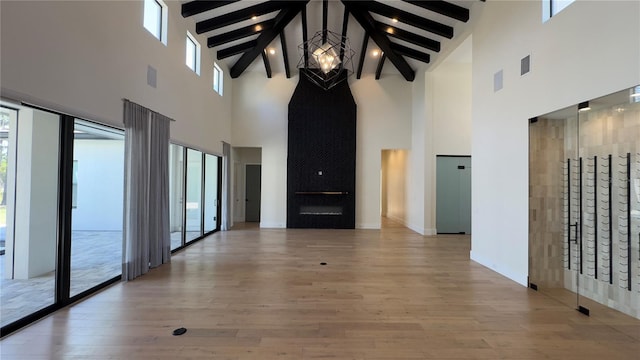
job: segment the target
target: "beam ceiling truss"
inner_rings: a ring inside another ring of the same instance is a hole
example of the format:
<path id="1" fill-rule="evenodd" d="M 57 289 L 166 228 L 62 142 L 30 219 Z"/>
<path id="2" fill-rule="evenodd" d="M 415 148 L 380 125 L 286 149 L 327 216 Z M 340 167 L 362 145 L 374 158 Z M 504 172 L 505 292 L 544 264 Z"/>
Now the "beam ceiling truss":
<path id="1" fill-rule="evenodd" d="M 196 33 L 200 34 L 211 31 L 246 20 L 273 12 L 293 7 L 292 2 L 286 1 L 269 1 L 244 8 L 205 20 L 196 23 Z"/>
<path id="2" fill-rule="evenodd" d="M 274 23 L 273 27 L 261 33 L 256 40 L 256 46 L 252 49 L 245 52 L 233 66 L 230 71 L 231 78 L 236 78 L 240 76 L 259 54 L 264 51 L 264 50 L 274 38 L 280 34 L 291 20 L 306 7 L 306 4 L 310 1 L 306 0 L 307 1 L 297 1 L 285 2 L 287 3 L 286 7 L 282 9 L 274 19 Z"/>
<path id="3" fill-rule="evenodd" d="M 349 1 L 343 0 L 343 2 L 349 11 L 356 20 L 363 28 L 371 38 L 376 43 L 407 81 L 413 81 L 415 77 L 415 72 L 403 57 L 397 54 L 391 47 L 391 43 L 385 33 L 376 28 L 374 19 L 367 10 L 367 6 L 368 2 Z"/>
<path id="4" fill-rule="evenodd" d="M 369 38 L 376 43 L 382 54 L 378 61 L 375 75 L 376 79 L 380 78 L 384 64 L 388 59 L 407 81 L 413 81 L 415 73 L 405 57 L 429 64 L 431 55 L 423 50 L 441 52 L 441 40 L 435 40 L 420 33 L 425 31 L 446 39 L 452 39 L 455 32 L 451 22 L 468 22 L 471 10 L 443 0 L 422 1 L 418 0 L 401 0 L 408 5 L 399 10 L 393 1 L 353 0 L 340 0 L 344 6 L 341 34 L 346 38 L 350 15 L 365 31 L 358 62 L 357 79 L 361 77 L 366 56 Z M 274 0 L 257 2 L 253 1 L 240 2 L 246 6 L 227 6 L 240 0 L 222 1 L 197 0 L 184 2 L 181 7 L 182 17 L 198 16 L 195 26 L 197 35 L 228 27 L 224 32 L 207 37 L 207 47 L 214 48 L 230 43 L 229 47 L 217 50 L 217 59 L 224 59 L 236 55 L 242 55 L 230 68 L 231 78 L 238 78 L 258 56 L 262 56 L 268 78 L 272 76 L 270 60 L 266 48 L 276 37 L 280 37 L 285 72 L 288 79 L 291 75 L 284 28 L 299 14 L 301 15 L 303 44 L 307 44 L 307 5 L 310 0 L 280 1 Z M 322 0 L 322 26 L 323 34 L 327 31 L 328 6 L 332 6 L 328 0 Z M 259 23 L 249 25 L 245 21 L 269 14 Z M 304 60 L 308 61 L 309 50 L 305 48 Z M 401 27 L 395 26 L 395 21 L 405 25 Z M 448 17 L 449 21 L 442 20 L 443 16 Z M 249 40 L 241 43 L 236 42 L 243 39 Z"/>
<path id="5" fill-rule="evenodd" d="M 263 22 L 231 31 L 221 34 L 213 36 L 208 38 L 207 45 L 210 48 L 214 47 L 233 41 L 261 33 L 261 32 L 273 27 L 274 20 L 268 20 Z"/>

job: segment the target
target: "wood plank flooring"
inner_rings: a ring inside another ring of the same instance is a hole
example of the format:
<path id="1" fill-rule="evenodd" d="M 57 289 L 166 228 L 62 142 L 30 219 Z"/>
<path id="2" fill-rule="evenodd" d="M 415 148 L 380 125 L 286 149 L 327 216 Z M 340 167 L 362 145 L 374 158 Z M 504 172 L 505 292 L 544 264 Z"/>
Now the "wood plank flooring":
<path id="1" fill-rule="evenodd" d="M 191 358 L 216 359 L 588 359 L 638 359 L 640 352 L 640 321 L 612 310 L 592 306 L 592 317 L 586 317 L 559 301 L 521 286 L 469 260 L 470 238 L 463 236 L 424 237 L 397 226 L 382 230 L 262 230 L 249 228 L 217 233 L 175 255 L 170 265 L 163 266 L 132 282 L 117 284 L 82 302 L 60 311 L 0 341 L 0 358 L 5 359 L 168 359 Z M 189 329 L 183 336 L 172 336 L 172 331 L 180 326 Z"/>

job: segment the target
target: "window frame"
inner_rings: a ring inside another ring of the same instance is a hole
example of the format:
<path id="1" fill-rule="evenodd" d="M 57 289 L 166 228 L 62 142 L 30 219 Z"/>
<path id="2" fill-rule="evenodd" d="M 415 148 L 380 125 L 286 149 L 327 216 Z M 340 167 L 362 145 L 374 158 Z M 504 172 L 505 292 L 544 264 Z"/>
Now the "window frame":
<path id="1" fill-rule="evenodd" d="M 213 72 L 213 90 L 221 96 L 223 96 L 224 74 L 224 73 L 220 66 L 215 62 L 214 61 Z"/>
<path id="2" fill-rule="evenodd" d="M 168 13 L 168 9 L 166 3 L 162 0 L 143 0 L 143 27 L 156 38 L 167 47 L 167 35 Z M 159 23 L 155 24 L 160 28 L 151 30 L 147 25 L 151 25 L 146 23 L 148 5 L 152 3 L 156 5 L 160 8 L 160 16 Z"/>
<path id="3" fill-rule="evenodd" d="M 574 0 L 542 0 L 542 19 L 543 23 L 555 16 L 576 1 Z"/>
<path id="4" fill-rule="evenodd" d="M 191 33 L 187 30 L 187 35 L 185 39 L 185 62 L 186 66 L 198 75 L 200 75 L 200 68 L 201 48 L 200 44 Z M 190 42 L 194 46 L 193 53 L 193 63 L 189 65 L 189 55 L 190 51 L 189 46 Z"/>

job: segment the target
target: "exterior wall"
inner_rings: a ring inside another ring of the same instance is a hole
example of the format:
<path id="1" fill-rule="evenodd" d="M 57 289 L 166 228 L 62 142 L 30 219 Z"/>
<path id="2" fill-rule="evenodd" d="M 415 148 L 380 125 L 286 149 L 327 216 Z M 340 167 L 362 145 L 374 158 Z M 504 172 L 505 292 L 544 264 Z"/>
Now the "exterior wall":
<path id="1" fill-rule="evenodd" d="M 473 31 L 473 136 L 472 215 L 473 221 L 471 258 L 523 285 L 527 285 L 528 265 L 528 119 L 593 98 L 637 85 L 640 81 L 640 3 L 628 1 L 576 1 L 546 23 L 542 23 L 540 1 L 492 1 L 485 3 Z M 504 88 L 493 92 L 493 75 L 502 68 L 504 76 Z M 531 72 L 520 77 L 520 59 L 531 54 Z"/>
<path id="2" fill-rule="evenodd" d="M 122 231 L 123 212 L 124 162 L 124 140 L 75 140 L 74 145 L 74 161 L 77 161 L 77 207 L 73 209 L 72 220 L 72 229 L 84 231 Z"/>
<path id="3" fill-rule="evenodd" d="M 195 36 L 202 46 L 201 75 L 197 75 L 185 65 L 186 30 L 194 34 L 195 25 L 192 19 L 185 19 L 180 16 L 180 2 L 166 1 L 169 10 L 167 47 L 160 42 L 143 27 L 143 1 L 2 1 L 0 15 L 2 52 L 1 83 L 2 96 L 10 99 L 29 102 L 122 128 L 122 99 L 127 98 L 178 121 L 171 123 L 171 137 L 173 141 L 218 154 L 222 153 L 222 140 L 230 142 L 231 80 L 225 72 L 225 96 L 221 97 L 212 90 L 212 78 L 214 53 L 206 50 L 206 36 Z M 157 89 L 147 85 L 147 66 L 157 69 Z"/>

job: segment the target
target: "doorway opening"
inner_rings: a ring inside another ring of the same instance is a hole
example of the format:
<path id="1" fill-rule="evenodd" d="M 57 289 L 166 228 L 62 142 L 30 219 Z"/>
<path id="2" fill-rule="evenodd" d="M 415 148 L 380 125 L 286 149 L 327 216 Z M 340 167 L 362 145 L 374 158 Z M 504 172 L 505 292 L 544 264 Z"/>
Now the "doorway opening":
<path id="1" fill-rule="evenodd" d="M 232 151 L 232 155 L 234 166 L 233 172 L 234 176 L 233 184 L 234 204 L 234 223 L 260 223 L 261 219 L 262 155 L 262 149 L 254 147 L 235 147 Z"/>
<path id="2" fill-rule="evenodd" d="M 381 185 L 380 198 L 381 228 L 406 227 L 407 221 L 407 187 L 408 155 L 408 150 L 398 149 L 386 149 L 381 151 Z"/>

